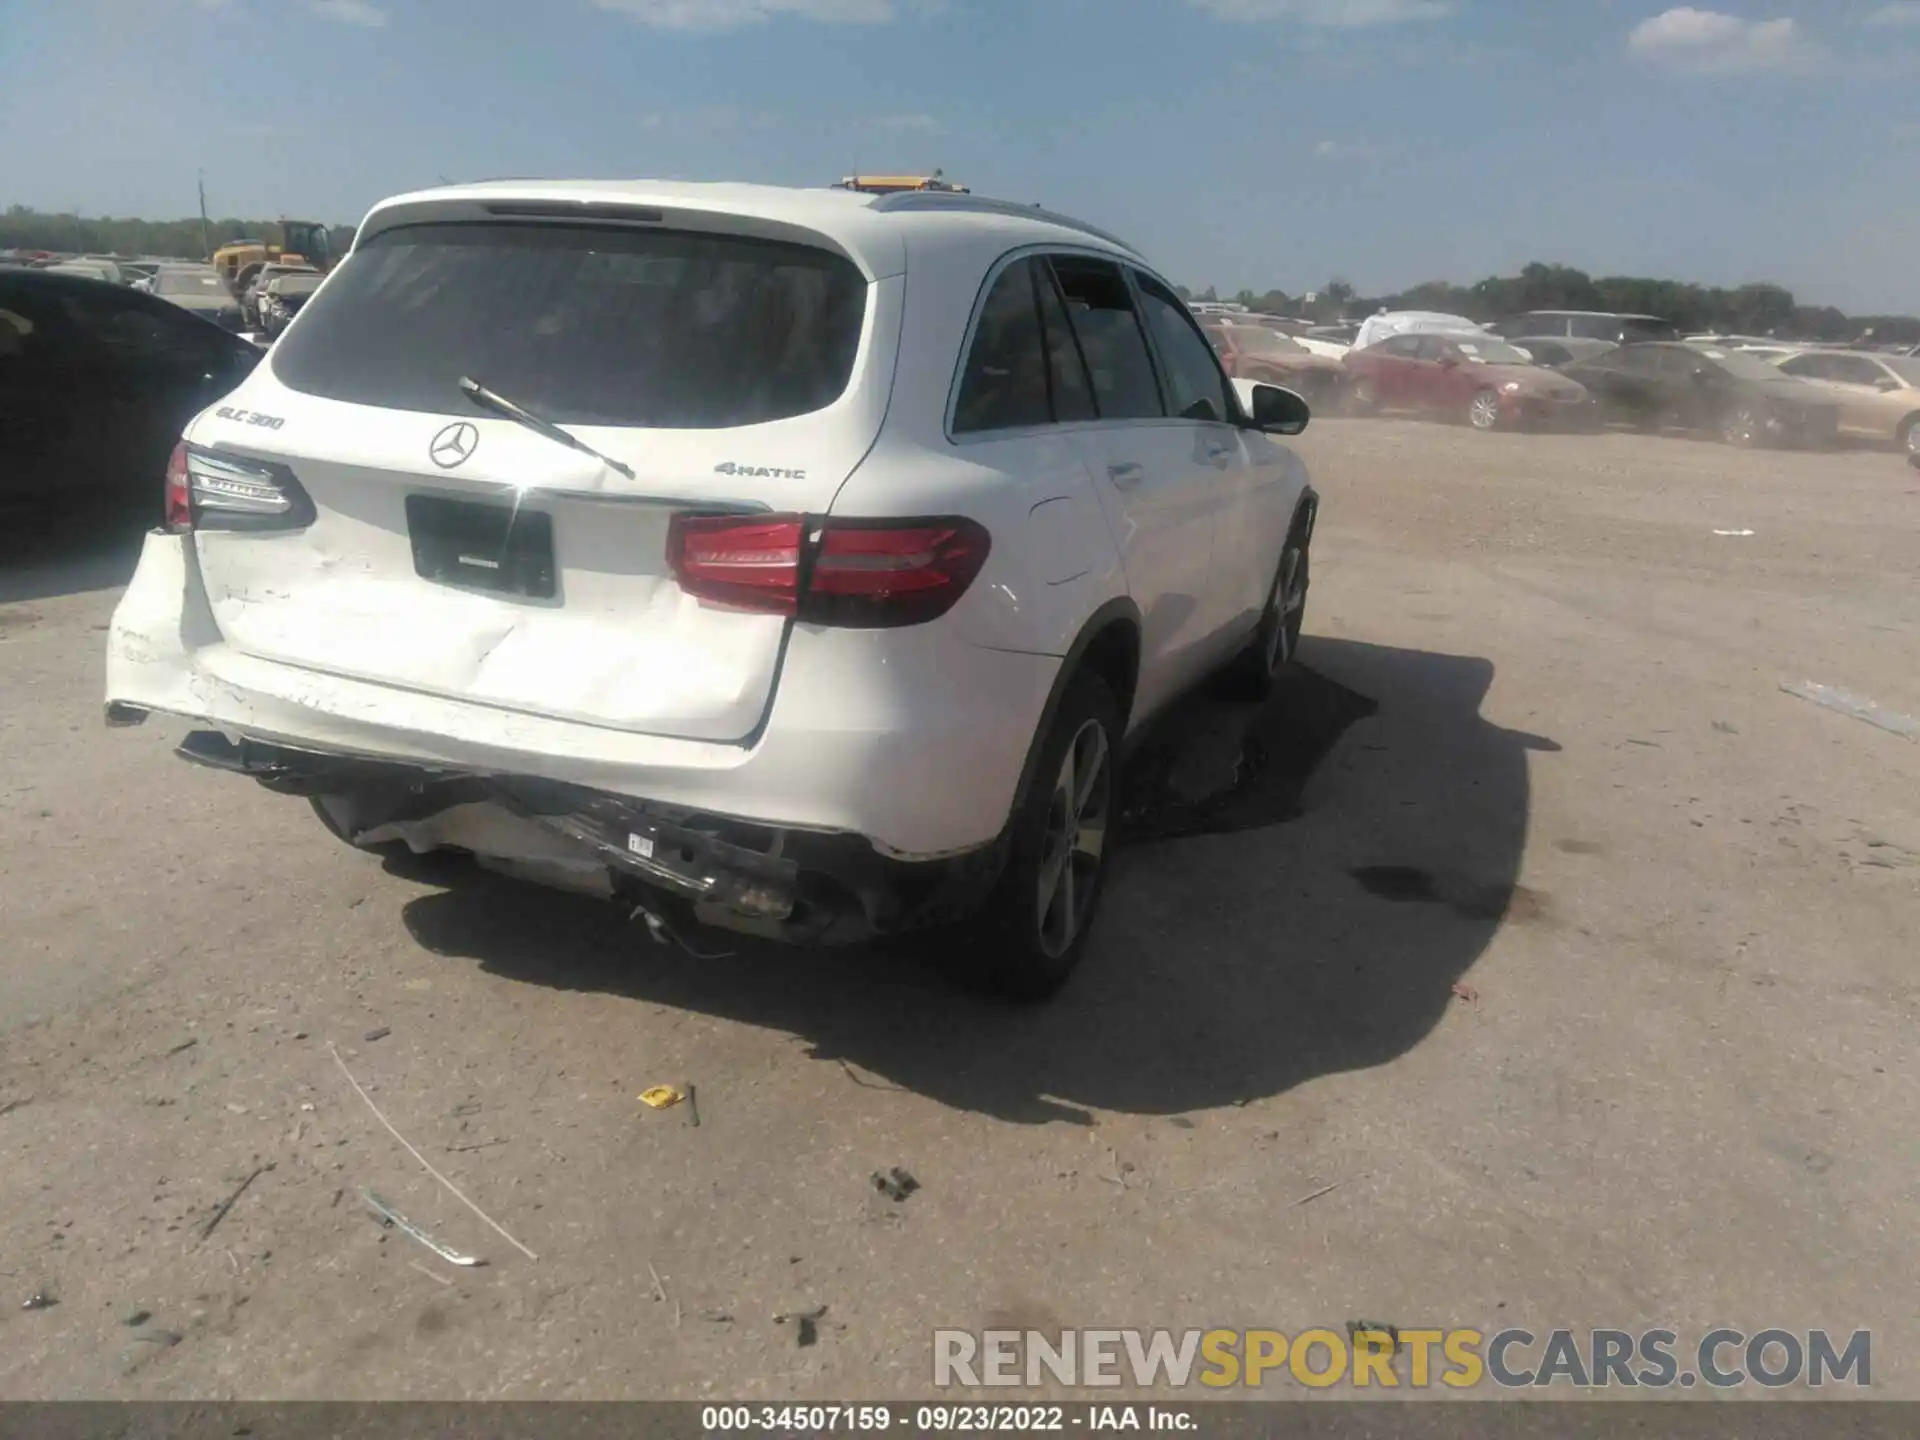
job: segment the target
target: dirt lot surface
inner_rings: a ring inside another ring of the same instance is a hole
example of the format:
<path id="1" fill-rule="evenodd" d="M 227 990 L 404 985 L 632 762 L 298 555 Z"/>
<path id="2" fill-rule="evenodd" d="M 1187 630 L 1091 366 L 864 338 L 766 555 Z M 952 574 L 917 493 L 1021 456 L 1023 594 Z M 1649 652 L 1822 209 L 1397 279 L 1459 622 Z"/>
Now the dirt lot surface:
<path id="1" fill-rule="evenodd" d="M 1353 1317 L 1425 1325 L 1873 1328 L 1875 1391 L 1920 1398 L 1916 922 L 1920 920 L 1920 744 L 1781 692 L 1813 679 L 1920 716 L 1920 479 L 1891 454 L 1751 455 L 1675 438 L 1490 436 L 1415 422 L 1323 422 L 1300 442 L 1324 497 L 1303 670 L 1267 714 L 1191 705 L 1142 759 L 1141 806 L 1085 970 L 1050 1008 L 1013 1012 L 959 997 L 907 951 L 827 957 L 761 951 L 702 961 L 658 949 L 613 910 L 436 862 L 389 868 L 330 839 L 303 804 L 170 758 L 180 725 L 103 729 L 98 694 L 119 556 L 7 561 L 0 593 L 0 1397 L 866 1397 L 927 1395 L 933 1326 L 1340 1326 Z M 330 1047 L 404 1136 L 538 1259 L 528 1259 L 436 1184 L 355 1096 Z M 486 1266 L 459 1272 L 366 1215 L 363 1186 Z M 648 1085 L 693 1082 L 700 1118 L 635 1102 Z M 896 1202 L 868 1177 L 896 1165 L 921 1188 Z M 775 1316 L 823 1307 L 812 1341 Z"/>

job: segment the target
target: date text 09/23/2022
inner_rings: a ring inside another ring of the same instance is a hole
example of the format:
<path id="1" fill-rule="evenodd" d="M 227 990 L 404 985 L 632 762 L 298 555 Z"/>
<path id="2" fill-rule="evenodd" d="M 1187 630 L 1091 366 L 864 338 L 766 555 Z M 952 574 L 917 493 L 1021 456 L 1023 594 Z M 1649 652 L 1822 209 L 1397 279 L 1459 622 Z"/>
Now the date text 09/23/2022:
<path id="1" fill-rule="evenodd" d="M 799 1434 L 844 1432 L 851 1433 L 998 1433 L 1155 1431 L 1165 1433 L 1191 1433 L 1199 1426 L 1190 1408 L 1150 1404 L 1118 1403 L 1067 1405 L 922 1404 L 705 1406 L 701 1412 L 701 1431 L 712 1434 L 743 1433 Z"/>

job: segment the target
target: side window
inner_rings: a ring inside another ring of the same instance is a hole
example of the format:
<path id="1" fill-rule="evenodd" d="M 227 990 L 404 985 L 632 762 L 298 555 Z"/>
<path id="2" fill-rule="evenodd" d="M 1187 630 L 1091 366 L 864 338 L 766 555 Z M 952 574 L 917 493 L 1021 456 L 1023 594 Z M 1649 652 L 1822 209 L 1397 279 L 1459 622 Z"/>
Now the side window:
<path id="1" fill-rule="evenodd" d="M 1125 278 L 1115 263 L 1076 256 L 1054 257 L 1052 267 L 1089 371 L 1101 417 L 1108 419 L 1161 418 L 1165 413 L 1155 372 Z"/>
<path id="2" fill-rule="evenodd" d="M 1421 337 L 1417 335 L 1397 335 L 1388 337 L 1376 347 L 1383 353 L 1402 359 L 1417 358 Z"/>
<path id="3" fill-rule="evenodd" d="M 182 370 L 205 367 L 214 360 L 214 346 L 198 333 L 196 322 L 175 318 L 109 293 L 106 297 L 63 296 L 62 303 L 68 317 L 106 360 L 132 365 Z"/>
<path id="4" fill-rule="evenodd" d="M 1050 267 L 1042 261 L 1029 262 L 1038 300 L 1049 370 L 1054 419 L 1062 423 L 1096 418 L 1098 411 L 1087 369 Z"/>
<path id="5" fill-rule="evenodd" d="M 1653 353 L 1656 359 L 1658 372 L 1664 377 L 1690 379 L 1699 368 L 1708 367 L 1717 372 L 1718 368 L 1708 356 L 1691 352 L 1683 348 L 1665 348 Z"/>
<path id="6" fill-rule="evenodd" d="M 1793 357 L 1781 363 L 1779 367 L 1784 374 L 1805 379 L 1834 379 L 1839 377 L 1834 374 L 1830 366 L 1830 357 L 1824 355 L 1808 354 Z"/>
<path id="7" fill-rule="evenodd" d="M 1574 337 L 1619 342 L 1624 332 L 1623 324 L 1617 317 L 1604 315 L 1569 316 L 1566 326 L 1557 326 L 1551 333 L 1557 335 L 1570 333 Z"/>
<path id="8" fill-rule="evenodd" d="M 1004 269 L 983 304 L 962 376 L 952 427 L 955 435 L 1049 424 L 1053 418 L 1048 396 L 1048 373 L 1030 260 L 1021 260 Z"/>
<path id="9" fill-rule="evenodd" d="M 1234 412 L 1227 395 L 1227 383 L 1212 349 L 1195 325 L 1184 304 L 1151 277 L 1135 272 L 1143 307 L 1165 370 L 1170 403 L 1169 408 L 1181 417 L 1194 420 L 1226 422 Z"/>
<path id="10" fill-rule="evenodd" d="M 1885 373 L 1874 362 L 1858 356 L 1835 355 L 1827 357 L 1832 368 L 1830 374 L 1831 378 L 1844 383 L 1867 386 L 1873 386 L 1885 377 Z"/>

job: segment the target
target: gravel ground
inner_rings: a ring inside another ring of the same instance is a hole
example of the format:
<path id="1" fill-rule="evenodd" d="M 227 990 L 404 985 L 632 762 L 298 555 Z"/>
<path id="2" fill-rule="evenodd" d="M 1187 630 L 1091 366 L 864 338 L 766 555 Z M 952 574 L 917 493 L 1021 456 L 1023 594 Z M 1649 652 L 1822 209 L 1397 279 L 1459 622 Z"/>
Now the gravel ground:
<path id="1" fill-rule="evenodd" d="M 1324 497 L 1303 669 L 1265 714 L 1197 701 L 1168 723 L 1137 766 L 1139 807 L 1086 967 L 1054 1005 L 1016 1012 L 958 997 L 912 949 L 824 957 L 757 950 L 706 962 L 659 950 L 612 910 L 435 861 L 385 866 L 328 838 L 303 804 L 170 758 L 179 725 L 107 732 L 99 718 L 101 652 L 125 549 L 9 556 L 0 593 L 0 1397 L 878 1397 L 928 1394 L 933 1327 L 1434 1325 L 1873 1329 L 1876 1393 L 1920 1398 L 1914 946 L 1920 877 L 1920 745 L 1780 691 L 1812 679 L 1920 716 L 1920 479 L 1891 454 L 1747 454 L 1678 439 L 1493 435 L 1413 422 L 1326 422 L 1300 441 Z M 363 1186 L 486 1266 L 457 1271 L 365 1214 Z M 436 1184 L 355 1096 L 343 1064 L 405 1137 L 537 1259 L 529 1259 Z M 635 1103 L 648 1085 L 691 1082 L 700 1116 Z M 877 1193 L 869 1174 L 898 1165 L 921 1183 L 904 1202 Z M 822 1307 L 813 1344 L 775 1316 Z"/>

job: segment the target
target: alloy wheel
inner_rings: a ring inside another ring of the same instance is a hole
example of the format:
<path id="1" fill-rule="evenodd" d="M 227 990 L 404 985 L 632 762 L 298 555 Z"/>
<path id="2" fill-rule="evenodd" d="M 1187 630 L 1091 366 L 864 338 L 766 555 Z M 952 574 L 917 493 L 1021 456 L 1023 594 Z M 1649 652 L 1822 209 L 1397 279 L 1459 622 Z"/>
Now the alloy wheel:
<path id="1" fill-rule="evenodd" d="M 1473 428 L 1484 431 L 1496 429 L 1499 422 L 1499 403 L 1497 397 L 1490 392 L 1482 392 L 1475 395 L 1470 405 L 1469 418 Z"/>
<path id="2" fill-rule="evenodd" d="M 1277 674 L 1292 657 L 1293 629 L 1290 621 L 1304 610 L 1306 599 L 1301 550 L 1291 544 L 1284 553 L 1269 606 L 1269 624 L 1264 643 L 1264 658 L 1269 674 Z"/>
<path id="3" fill-rule="evenodd" d="M 1728 413 L 1723 425 L 1723 437 L 1727 443 L 1738 446 L 1750 446 L 1755 443 L 1759 430 L 1759 423 L 1751 408 L 1739 407 Z"/>
<path id="4" fill-rule="evenodd" d="M 1049 800 L 1038 880 L 1038 938 L 1041 949 L 1050 957 L 1060 957 L 1071 948 L 1089 918 L 1109 830 L 1113 792 L 1111 751 L 1104 724 L 1091 718 L 1082 725 L 1067 748 Z"/>

